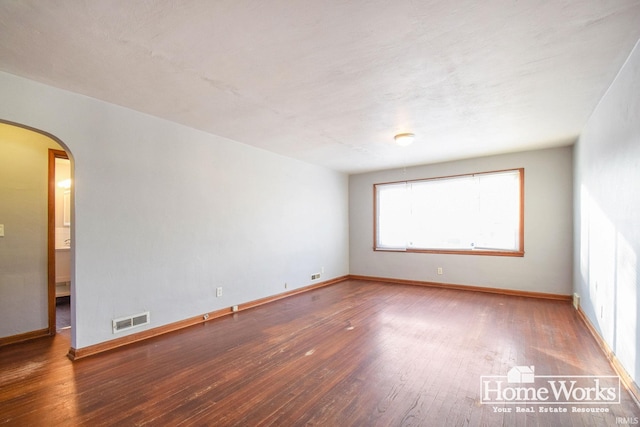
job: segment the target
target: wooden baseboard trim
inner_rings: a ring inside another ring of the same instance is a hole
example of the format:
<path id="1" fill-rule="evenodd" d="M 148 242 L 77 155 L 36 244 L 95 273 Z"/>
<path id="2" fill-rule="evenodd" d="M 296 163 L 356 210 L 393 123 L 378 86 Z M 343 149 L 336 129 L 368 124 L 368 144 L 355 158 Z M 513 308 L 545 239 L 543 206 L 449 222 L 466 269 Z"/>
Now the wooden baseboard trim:
<path id="1" fill-rule="evenodd" d="M 525 297 L 566 301 L 571 301 L 571 295 L 567 295 L 544 293 L 506 289 L 496 288 L 482 287 L 434 282 L 420 281 L 401 279 L 354 275 L 350 275 L 348 279 L 359 280 L 373 281 L 394 284 L 400 284 L 439 288 L 489 293 L 516 296 L 521 296 Z"/>
<path id="2" fill-rule="evenodd" d="M 240 311 L 255 307 L 295 295 L 331 285 L 345 281 L 349 279 L 349 276 L 342 276 L 337 278 L 311 285 L 275 295 L 239 305 L 238 307 Z"/>
<path id="3" fill-rule="evenodd" d="M 229 307 L 207 313 L 208 317 L 205 319 L 204 314 L 136 333 L 93 345 L 77 349 L 71 347 L 66 357 L 74 361 L 101 353 L 133 343 L 145 340 L 171 332 L 202 323 L 234 313 L 231 307 Z M 279 294 L 238 305 L 238 312 L 266 304 L 274 301 L 334 284 L 347 280 L 349 276 L 344 276 L 303 287 Z"/>
<path id="4" fill-rule="evenodd" d="M 640 389 L 633 379 L 622 365 L 615 354 L 601 336 L 583 311 L 581 307 L 578 307 L 577 312 L 579 317 L 585 325 L 609 361 L 613 368 L 620 378 L 622 382 L 634 399 L 636 404 L 640 407 Z"/>
<path id="5" fill-rule="evenodd" d="M 252 308 L 295 295 L 348 280 L 372 281 L 395 284 L 405 284 L 450 289 L 511 295 L 567 301 L 571 301 L 571 296 L 492 288 L 479 287 L 432 282 L 427 282 L 399 279 L 354 275 L 348 275 L 339 277 L 282 293 L 238 305 L 238 312 Z M 77 360 L 130 344 L 151 338 L 234 313 L 231 308 L 225 308 L 209 313 L 208 319 L 204 319 L 204 314 L 162 326 L 154 328 L 79 349 L 71 348 L 67 355 L 71 360 Z"/>
<path id="6" fill-rule="evenodd" d="M 51 335 L 48 327 L 43 329 L 37 330 L 7 337 L 0 338 L 0 347 L 12 344 L 26 341 L 38 338 L 46 337 Z"/>
<path id="7" fill-rule="evenodd" d="M 196 316 L 172 323 L 136 333 L 93 345 L 78 349 L 70 348 L 67 356 L 73 361 L 91 356 L 130 344 L 148 339 L 191 326 L 226 315 L 231 313 L 231 309 L 225 308 L 214 312 L 210 312 L 208 318 L 204 320 L 204 314 L 200 316 Z"/>

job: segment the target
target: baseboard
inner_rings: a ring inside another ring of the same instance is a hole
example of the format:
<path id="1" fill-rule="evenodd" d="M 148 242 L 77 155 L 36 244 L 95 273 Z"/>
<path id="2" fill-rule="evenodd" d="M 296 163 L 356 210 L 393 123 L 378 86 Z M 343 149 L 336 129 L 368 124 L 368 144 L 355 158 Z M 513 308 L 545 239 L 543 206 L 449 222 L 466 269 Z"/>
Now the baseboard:
<path id="1" fill-rule="evenodd" d="M 403 284 L 439 288 L 517 296 L 566 301 L 571 301 L 571 295 L 564 295 L 505 289 L 410 280 L 356 275 L 347 275 L 257 300 L 238 305 L 238 312 L 252 308 L 295 295 L 348 280 L 355 280 L 370 281 L 394 284 Z M 234 313 L 231 308 L 225 308 L 209 313 L 207 320 L 201 315 L 94 345 L 78 349 L 70 348 L 68 356 L 71 360 L 78 360 L 130 344 L 148 339 Z M 640 389 L 623 367 L 613 352 L 602 338 L 579 307 L 578 314 L 620 377 L 625 386 L 638 404 L 640 405 Z M 0 338 L 0 346 L 48 335 L 48 328 L 5 338 Z"/>
<path id="2" fill-rule="evenodd" d="M 71 347 L 67 355 L 73 361 L 101 353 L 130 344 L 148 339 L 188 327 L 202 323 L 231 314 L 236 313 L 229 307 L 207 313 L 209 317 L 205 318 L 204 314 L 136 333 L 93 345 L 77 349 Z M 266 304 L 278 300 L 319 288 L 331 285 L 347 280 L 349 276 L 343 276 L 337 278 L 296 289 L 286 292 L 238 305 L 238 312 Z"/>
<path id="3" fill-rule="evenodd" d="M 111 340 L 93 345 L 77 349 L 71 347 L 67 355 L 73 361 L 84 358 L 137 342 L 145 340 L 168 333 L 224 316 L 232 312 L 230 308 L 227 308 L 208 313 L 208 318 L 204 320 L 204 314 L 143 331 Z"/>
<path id="4" fill-rule="evenodd" d="M 394 284 L 400 284 L 449 289 L 498 294 L 514 296 L 521 296 L 525 297 L 566 301 L 571 301 L 572 295 L 566 295 L 545 293 L 507 289 L 482 287 L 434 282 L 400 279 L 377 277 L 354 275 L 350 275 L 348 279 L 358 280 L 362 280 L 380 282 Z"/>
<path id="5" fill-rule="evenodd" d="M 342 276 L 337 278 L 300 288 L 261 299 L 246 303 L 238 305 L 239 311 L 244 310 L 262 305 L 285 298 L 295 295 L 313 290 L 319 288 L 324 287 L 345 281 L 349 279 L 349 276 Z"/>
<path id="6" fill-rule="evenodd" d="M 50 336 L 49 328 L 32 331 L 20 334 L 2 338 L 0 338 L 0 347 L 12 344 L 26 341 L 34 339 L 43 337 Z"/>
<path id="7" fill-rule="evenodd" d="M 622 365 L 616 355 L 595 328 L 580 306 L 577 311 L 579 317 L 583 322 L 597 343 L 604 353 L 625 386 L 632 396 L 638 406 L 640 406 L 640 389 L 633 379 Z"/>

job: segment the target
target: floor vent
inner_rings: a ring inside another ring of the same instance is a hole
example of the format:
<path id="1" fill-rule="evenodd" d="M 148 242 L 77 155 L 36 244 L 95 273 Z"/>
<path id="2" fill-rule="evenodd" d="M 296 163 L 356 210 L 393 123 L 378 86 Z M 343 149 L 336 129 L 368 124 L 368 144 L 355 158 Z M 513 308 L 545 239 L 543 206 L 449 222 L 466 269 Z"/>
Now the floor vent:
<path id="1" fill-rule="evenodd" d="M 113 318 L 112 323 L 113 333 L 121 332 L 129 329 L 150 323 L 150 313 L 148 312 L 138 314 L 136 315 L 114 319 Z"/>

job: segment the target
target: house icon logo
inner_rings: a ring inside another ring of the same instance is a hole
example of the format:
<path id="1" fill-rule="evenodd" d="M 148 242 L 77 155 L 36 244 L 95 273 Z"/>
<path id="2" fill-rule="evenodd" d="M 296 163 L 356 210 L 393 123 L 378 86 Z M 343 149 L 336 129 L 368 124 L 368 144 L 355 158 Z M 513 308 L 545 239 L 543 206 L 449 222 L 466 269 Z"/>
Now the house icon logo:
<path id="1" fill-rule="evenodd" d="M 535 366 L 515 366 L 508 371 L 507 375 L 507 379 L 508 383 L 535 383 L 535 374 L 534 376 Z"/>
<path id="2" fill-rule="evenodd" d="M 481 401 L 482 404 L 505 404 L 516 405 L 520 404 L 535 405 L 554 405 L 567 404 L 574 405 L 578 404 L 596 405 L 620 403 L 620 376 L 568 375 L 535 375 L 535 366 L 514 366 L 508 370 L 506 375 L 496 375 L 480 376 Z M 540 412 L 546 412 L 541 406 Z"/>

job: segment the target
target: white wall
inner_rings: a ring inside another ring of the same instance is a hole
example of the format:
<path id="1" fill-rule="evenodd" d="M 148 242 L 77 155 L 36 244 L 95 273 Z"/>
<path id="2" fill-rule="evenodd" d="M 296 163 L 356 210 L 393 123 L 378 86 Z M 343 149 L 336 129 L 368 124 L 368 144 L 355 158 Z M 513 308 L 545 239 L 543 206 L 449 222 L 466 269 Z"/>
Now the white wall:
<path id="1" fill-rule="evenodd" d="M 300 162 L 113 105 L 0 72 L 0 119 L 27 125 L 54 134 L 69 148 L 74 160 L 75 209 L 72 227 L 75 268 L 72 273 L 75 313 L 73 347 L 81 348 L 115 338 L 111 329 L 112 318 L 151 311 L 152 328 L 214 310 L 276 294 L 312 283 L 310 276 L 324 268 L 322 281 L 348 274 L 348 179 L 346 175 Z M 214 289 L 223 286 L 223 297 L 216 298 Z"/>
<path id="2" fill-rule="evenodd" d="M 640 41 L 590 118 L 576 146 L 575 161 L 575 290 L 581 297 L 582 309 L 614 352 L 628 373 L 640 384 L 640 297 L 640 60 Z"/>
<path id="3" fill-rule="evenodd" d="M 572 146 L 550 149 L 472 159 L 467 160 L 354 175 L 350 177 L 350 274 L 496 288 L 569 295 L 572 287 Z M 373 184 L 378 183 L 507 169 L 525 167 L 525 257 L 516 257 L 387 252 L 373 251 Z M 443 275 L 437 275 L 437 267 L 443 267 Z"/>

